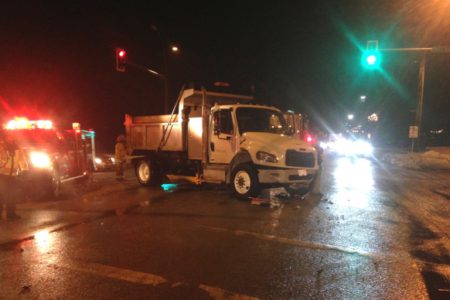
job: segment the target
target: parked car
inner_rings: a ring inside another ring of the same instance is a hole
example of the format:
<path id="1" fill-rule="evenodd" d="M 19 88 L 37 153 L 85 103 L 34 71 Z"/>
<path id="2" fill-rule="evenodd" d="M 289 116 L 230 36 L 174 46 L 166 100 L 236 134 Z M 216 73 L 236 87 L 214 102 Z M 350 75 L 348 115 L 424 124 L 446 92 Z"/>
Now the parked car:
<path id="1" fill-rule="evenodd" d="M 98 171 L 109 171 L 114 169 L 115 165 L 115 159 L 113 154 L 98 154 L 100 155 L 96 155 L 94 162 L 95 162 L 95 170 Z"/>

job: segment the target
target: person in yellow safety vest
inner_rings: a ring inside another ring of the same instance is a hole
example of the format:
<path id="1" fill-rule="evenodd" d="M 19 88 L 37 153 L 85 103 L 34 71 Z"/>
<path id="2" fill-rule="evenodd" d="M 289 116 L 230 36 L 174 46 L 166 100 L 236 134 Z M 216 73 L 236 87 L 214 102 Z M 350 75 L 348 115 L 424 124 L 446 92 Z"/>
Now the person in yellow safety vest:
<path id="1" fill-rule="evenodd" d="M 0 219 L 3 212 L 3 206 L 6 206 L 6 216 L 8 220 L 20 219 L 20 216 L 16 214 L 16 205 L 17 199 L 20 195 L 22 190 L 20 177 L 23 172 L 28 170 L 28 164 L 26 156 L 23 150 L 18 147 L 16 143 L 10 135 L 10 134 L 0 130 L 0 206 Z"/>
<path id="2" fill-rule="evenodd" d="M 124 176 L 124 166 L 126 158 L 126 147 L 125 143 L 126 141 L 125 136 L 122 134 L 117 137 L 117 138 L 115 146 L 115 152 L 116 172 L 116 179 L 120 181 L 123 180 Z"/>

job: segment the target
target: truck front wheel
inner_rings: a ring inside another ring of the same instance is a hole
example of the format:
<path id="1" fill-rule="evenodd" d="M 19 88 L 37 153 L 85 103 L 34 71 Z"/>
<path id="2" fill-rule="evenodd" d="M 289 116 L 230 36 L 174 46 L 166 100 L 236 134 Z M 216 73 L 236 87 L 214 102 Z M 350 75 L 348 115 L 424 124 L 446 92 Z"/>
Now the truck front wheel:
<path id="1" fill-rule="evenodd" d="M 260 192 L 260 188 L 258 178 L 254 168 L 248 164 L 240 164 L 234 168 L 231 178 L 231 186 L 233 193 L 238 199 L 247 200 L 251 197 L 256 197 Z"/>
<path id="2" fill-rule="evenodd" d="M 156 171 L 155 164 L 153 163 L 149 160 L 140 160 L 136 165 L 135 171 L 138 179 L 139 183 L 143 185 L 148 186 L 156 185 L 158 182 L 158 176 Z"/>

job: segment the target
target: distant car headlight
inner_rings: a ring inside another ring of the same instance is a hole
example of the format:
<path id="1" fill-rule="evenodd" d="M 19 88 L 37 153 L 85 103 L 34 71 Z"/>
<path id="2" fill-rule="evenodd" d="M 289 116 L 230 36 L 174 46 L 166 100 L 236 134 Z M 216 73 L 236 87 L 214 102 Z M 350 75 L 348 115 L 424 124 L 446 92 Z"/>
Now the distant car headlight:
<path id="1" fill-rule="evenodd" d="M 95 157 L 95 162 L 98 166 L 99 165 L 103 163 L 102 159 L 97 157 L 96 159 Z"/>
<path id="2" fill-rule="evenodd" d="M 371 155 L 373 152 L 373 147 L 369 142 L 361 140 L 357 140 L 354 144 L 355 149 L 357 153 L 357 154 L 364 155 Z"/>
<path id="3" fill-rule="evenodd" d="M 263 151 L 259 151 L 256 153 L 256 157 L 258 160 L 270 163 L 276 163 L 278 162 L 278 158 L 274 155 Z"/>
<path id="4" fill-rule="evenodd" d="M 356 155 L 369 156 L 373 154 L 373 147 L 369 142 L 362 140 L 358 140 L 354 141 L 346 139 L 342 139 L 337 142 L 335 146 L 337 151 L 341 154 L 344 155 Z"/>
<path id="5" fill-rule="evenodd" d="M 52 164 L 51 160 L 48 154 L 44 152 L 38 151 L 34 151 L 29 154 L 31 165 L 36 168 L 50 168 Z"/>
<path id="6" fill-rule="evenodd" d="M 114 165 L 115 163 L 116 162 L 114 157 L 111 157 L 111 161 Z"/>

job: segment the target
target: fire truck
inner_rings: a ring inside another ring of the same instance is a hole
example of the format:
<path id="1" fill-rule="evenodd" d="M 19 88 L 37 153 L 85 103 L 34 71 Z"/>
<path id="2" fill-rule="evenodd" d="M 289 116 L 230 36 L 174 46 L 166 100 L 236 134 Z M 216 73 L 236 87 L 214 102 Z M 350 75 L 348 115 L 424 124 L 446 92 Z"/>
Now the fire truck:
<path id="1" fill-rule="evenodd" d="M 17 117 L 3 124 L 3 137 L 13 141 L 19 149 L 23 151 L 27 160 L 25 170 L 18 170 L 20 179 L 27 183 L 29 193 L 43 192 L 46 197 L 57 197 L 61 194 L 62 184 L 77 180 L 86 182 L 90 182 L 92 168 L 88 162 L 93 157 L 95 157 L 95 142 L 94 144 L 95 133 L 91 130 L 81 130 L 79 123 L 73 123 L 72 129 L 68 130 L 57 130 L 51 120 L 32 120 L 22 117 Z M 0 148 L 0 163 L 5 163 L 9 158 L 7 149 Z"/>

